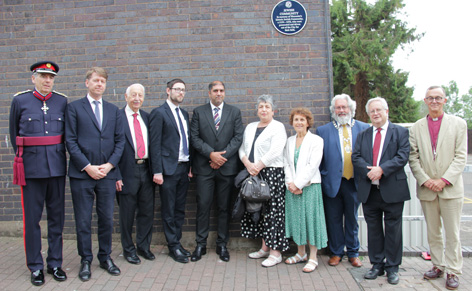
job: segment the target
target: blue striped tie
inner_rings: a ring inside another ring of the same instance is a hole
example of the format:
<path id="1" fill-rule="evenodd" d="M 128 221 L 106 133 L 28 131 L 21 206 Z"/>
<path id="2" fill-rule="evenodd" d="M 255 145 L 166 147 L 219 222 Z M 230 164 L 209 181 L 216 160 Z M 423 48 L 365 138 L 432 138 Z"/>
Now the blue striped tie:
<path id="1" fill-rule="evenodd" d="M 215 107 L 214 110 L 214 121 L 216 130 L 218 130 L 220 123 L 220 118 L 219 113 L 218 113 L 220 109 L 219 107 Z"/>

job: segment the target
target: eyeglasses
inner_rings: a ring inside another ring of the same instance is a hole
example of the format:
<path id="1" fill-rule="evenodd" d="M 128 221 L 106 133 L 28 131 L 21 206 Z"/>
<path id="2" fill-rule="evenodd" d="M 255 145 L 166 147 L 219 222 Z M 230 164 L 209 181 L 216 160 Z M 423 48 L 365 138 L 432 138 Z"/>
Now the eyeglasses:
<path id="1" fill-rule="evenodd" d="M 371 115 L 379 113 L 385 110 L 386 109 L 377 109 L 369 111 L 370 116 Z"/>
<path id="2" fill-rule="evenodd" d="M 349 108 L 346 106 L 338 106 L 333 108 L 335 108 L 335 110 L 346 110 Z"/>
<path id="3" fill-rule="evenodd" d="M 173 90 L 177 92 L 178 93 L 184 93 L 187 91 L 183 88 L 170 88 Z"/>
<path id="4" fill-rule="evenodd" d="M 425 99 L 429 102 L 434 102 L 432 101 L 441 102 L 444 98 L 439 96 L 437 97 L 426 97 Z"/>

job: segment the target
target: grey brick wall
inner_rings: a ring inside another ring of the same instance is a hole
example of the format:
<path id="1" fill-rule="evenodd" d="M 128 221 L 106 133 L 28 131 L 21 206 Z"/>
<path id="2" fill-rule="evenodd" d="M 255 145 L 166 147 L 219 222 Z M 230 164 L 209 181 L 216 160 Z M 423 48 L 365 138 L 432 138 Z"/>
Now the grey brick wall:
<path id="1" fill-rule="evenodd" d="M 56 80 L 55 90 L 67 94 L 72 101 L 85 96 L 84 74 L 92 66 L 103 66 L 110 72 L 105 98 L 120 107 L 124 106 L 124 92 L 127 86 L 138 81 L 146 87 L 145 110 L 149 111 L 165 102 L 165 83 L 173 78 L 182 78 L 187 84 L 188 91 L 183 107 L 191 112 L 193 108 L 208 101 L 207 86 L 212 80 L 222 80 L 226 85 L 226 102 L 236 105 L 242 110 L 244 125 L 255 120 L 255 99 L 261 94 L 273 94 L 279 109 L 275 118 L 285 123 L 290 134 L 288 116 L 292 108 L 302 106 L 310 108 L 315 116 L 315 128 L 329 121 L 328 105 L 330 88 L 328 42 L 326 28 L 328 14 L 326 0 L 300 0 L 309 13 L 305 29 L 295 36 L 286 36 L 276 32 L 271 23 L 270 14 L 277 1 L 262 0 L 164 1 L 130 0 L 77 1 L 63 0 L 37 1 L 27 0 L 4 0 L 0 8 L 0 186 L 0 225 L 21 224 L 22 218 L 20 187 L 12 185 L 12 167 L 13 155 L 8 134 L 8 117 L 11 98 L 17 92 L 32 88 L 28 67 L 38 60 L 52 60 L 60 65 L 60 73 Z M 192 184 L 187 200 L 186 231 L 193 236 L 195 221 L 195 188 Z M 75 232 L 70 194 L 67 189 L 66 200 L 67 209 L 65 233 L 72 236 Z M 162 229 L 158 202 L 156 206 L 156 232 Z M 232 226 L 233 236 L 238 236 L 239 225 L 235 222 Z M 114 230 L 118 231 L 117 219 Z"/>

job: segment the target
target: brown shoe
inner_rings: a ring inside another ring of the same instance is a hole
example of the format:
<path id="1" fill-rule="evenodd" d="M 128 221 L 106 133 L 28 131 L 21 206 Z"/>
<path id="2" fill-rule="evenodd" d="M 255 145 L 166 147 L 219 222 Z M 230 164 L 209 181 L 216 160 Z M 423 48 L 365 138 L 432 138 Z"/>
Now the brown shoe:
<path id="1" fill-rule="evenodd" d="M 329 259 L 328 264 L 331 266 L 337 266 L 340 262 L 342 258 L 338 256 L 333 256 Z"/>
<path id="2" fill-rule="evenodd" d="M 424 274 L 424 278 L 428 280 L 433 280 L 437 278 L 443 277 L 444 273 L 444 272 L 437 267 L 435 266 L 433 266 L 433 268 L 425 273 Z"/>
<path id="3" fill-rule="evenodd" d="M 446 288 L 449 290 L 454 290 L 458 288 L 459 286 L 459 278 L 454 274 L 447 274 L 446 284 Z"/>
<path id="4" fill-rule="evenodd" d="M 361 259 L 360 261 L 359 257 L 351 257 L 350 259 L 349 257 L 349 262 L 350 262 L 352 266 L 357 268 L 362 266 Z"/>

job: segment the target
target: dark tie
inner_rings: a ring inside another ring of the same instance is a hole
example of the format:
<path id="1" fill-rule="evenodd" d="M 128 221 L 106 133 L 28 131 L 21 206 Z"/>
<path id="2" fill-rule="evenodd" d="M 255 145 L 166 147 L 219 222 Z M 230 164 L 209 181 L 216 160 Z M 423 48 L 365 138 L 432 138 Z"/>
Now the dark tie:
<path id="1" fill-rule="evenodd" d="M 137 152 L 137 156 L 141 159 L 144 157 L 145 153 L 145 146 L 141 128 L 139 121 L 137 118 L 138 114 L 134 112 L 133 117 L 134 117 L 133 122 L 135 135 L 136 141 Z"/>
<path id="2" fill-rule="evenodd" d="M 381 141 L 381 132 L 382 128 L 377 128 L 377 132 L 375 137 L 373 149 L 373 166 L 377 166 L 377 162 L 379 154 Z"/>
<path id="3" fill-rule="evenodd" d="M 187 142 L 187 139 L 184 127 L 182 121 L 180 117 L 179 110 L 178 106 L 175 110 L 176 110 L 177 116 L 179 121 L 179 125 L 180 131 L 182 137 L 183 147 L 184 154 L 188 156 L 189 154 Z"/>
<path id="4" fill-rule="evenodd" d="M 101 122 L 99 106 L 100 102 L 95 100 L 92 102 L 95 104 L 95 108 L 94 113 L 98 123 L 100 131 L 101 129 Z"/>
<path id="5" fill-rule="evenodd" d="M 218 130 L 220 123 L 220 119 L 219 112 L 220 108 L 219 107 L 215 107 L 214 110 L 214 122 L 216 130 Z"/>

